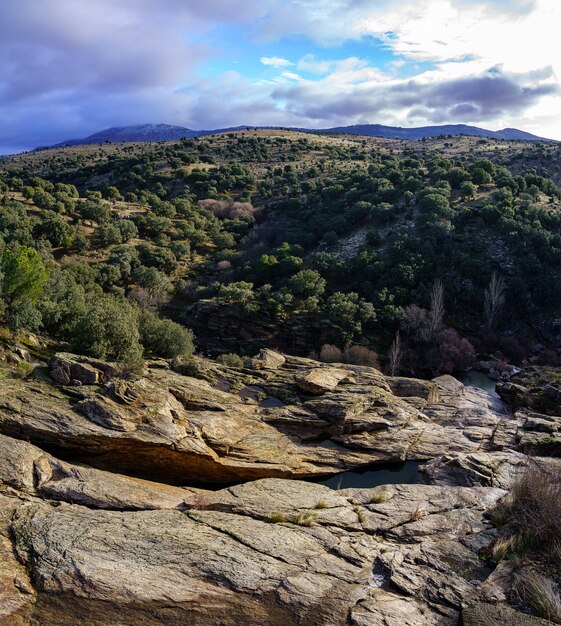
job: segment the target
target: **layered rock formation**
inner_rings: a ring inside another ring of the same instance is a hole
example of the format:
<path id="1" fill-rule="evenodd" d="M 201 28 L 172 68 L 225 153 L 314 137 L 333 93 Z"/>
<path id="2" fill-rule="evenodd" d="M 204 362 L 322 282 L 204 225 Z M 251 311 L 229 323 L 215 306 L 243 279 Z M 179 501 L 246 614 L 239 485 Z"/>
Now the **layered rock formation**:
<path id="1" fill-rule="evenodd" d="M 487 558 L 498 534 L 487 516 L 529 461 L 519 447 L 530 437 L 549 437 L 541 422 L 520 414 L 513 418 L 506 406 L 483 392 L 466 388 L 449 376 L 429 382 L 402 378 L 388 379 L 372 367 L 327 366 L 307 360 L 264 355 L 240 371 L 200 361 L 171 370 L 164 362 L 153 363 L 143 376 L 125 382 L 102 364 L 59 354 L 50 367 L 58 383 L 42 368 L 28 381 L 6 376 L 0 390 L 0 507 L 0 624 L 23 626 L 203 625 L 405 626 L 507 624 L 537 626 L 548 623 L 507 606 L 512 568 L 505 560 L 497 566 Z M 421 484 L 334 491 L 319 484 L 286 479 L 327 474 L 379 460 L 406 459 L 433 459 L 422 468 Z M 247 481 L 215 491 L 177 485 L 212 481 Z M 135 478 L 130 474 L 143 474 L 167 483 Z M 302 390 L 305 379 L 313 381 L 313 389 Z"/>
<path id="2" fill-rule="evenodd" d="M 107 468 L 177 484 L 236 482 L 266 477 L 310 477 L 331 474 L 375 462 L 431 459 L 442 454 L 515 448 L 528 419 L 512 419 L 507 406 L 483 392 L 465 387 L 450 377 L 442 377 L 430 383 L 401 378 L 389 379 L 373 368 L 343 365 L 335 367 L 289 356 L 284 360 L 264 356 L 254 361 L 255 368 L 237 370 L 202 361 L 178 369 L 190 375 L 173 371 L 164 363 L 153 363 L 141 377 L 124 381 L 113 376 L 109 365 L 61 354 L 51 361 L 50 376 L 39 368 L 33 380 L 6 379 L 0 389 L 0 432 L 21 439 L 26 439 L 101 468 Z"/>
<path id="3" fill-rule="evenodd" d="M 0 583 L 0 624 L 168 624 L 287 625 L 456 624 L 463 606 L 504 600 L 506 588 L 479 556 L 482 549 L 492 543 L 496 532 L 483 515 L 505 492 L 502 488 L 477 486 L 399 485 L 337 491 L 310 482 L 264 479 L 213 492 L 196 491 L 152 483 L 60 461 L 31 444 L 0 437 L 0 505 L 2 528 Z"/>

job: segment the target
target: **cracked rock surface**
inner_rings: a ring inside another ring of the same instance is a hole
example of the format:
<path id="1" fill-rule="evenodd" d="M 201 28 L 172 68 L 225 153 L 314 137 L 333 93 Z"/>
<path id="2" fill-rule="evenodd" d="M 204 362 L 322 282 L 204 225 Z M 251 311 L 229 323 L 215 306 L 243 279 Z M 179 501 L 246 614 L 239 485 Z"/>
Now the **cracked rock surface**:
<path id="1" fill-rule="evenodd" d="M 484 392 L 465 387 L 449 375 L 430 382 L 386 377 L 374 368 L 344 365 L 331 366 L 296 357 L 276 358 L 269 354 L 255 360 L 257 368 L 234 369 L 201 362 L 186 376 L 156 363 L 133 381 L 113 378 L 110 365 L 70 355 L 59 355 L 51 361 L 52 378 L 42 371 L 31 380 L 5 379 L 0 389 L 0 433 L 59 450 L 65 458 L 77 458 L 90 465 L 177 484 L 237 482 L 267 477 L 305 478 L 336 473 L 376 462 L 432 459 L 441 455 L 515 449 L 521 436 L 527 439 L 549 437 L 541 421 L 522 415 L 513 417 L 505 404 Z M 263 368 L 263 362 L 274 361 L 274 367 Z"/>
<path id="2" fill-rule="evenodd" d="M 372 489 L 335 491 L 317 484 L 279 479 L 262 479 L 213 492 L 172 487 L 63 462 L 32 445 L 3 436 L 0 440 L 0 504 L 4 560 L 0 571 L 3 623 L 42 624 L 301 624 L 455 623 L 463 604 L 477 593 L 488 572 L 477 551 L 492 540 L 494 532 L 482 514 L 506 493 L 495 487 L 456 487 L 433 485 L 393 485 Z"/>
<path id="3" fill-rule="evenodd" d="M 513 417 L 505 405 L 481 391 L 466 389 L 450 376 L 427 382 L 403 378 L 388 379 L 372 367 L 336 366 L 349 374 L 328 375 L 330 389 L 308 394 L 297 384 L 322 364 L 288 357 L 283 361 L 269 354 L 257 361 L 259 367 L 236 370 L 212 366 L 181 374 L 157 363 L 134 381 L 117 380 L 104 365 L 61 355 L 55 362 L 59 379 L 73 384 L 55 383 L 42 371 L 30 382 L 6 377 L 0 390 L 0 624 L 8 626 L 154 626 L 159 624 L 200 626 L 448 626 L 541 625 L 548 623 L 512 609 L 507 602 L 513 575 L 508 562 L 491 563 L 485 558 L 498 535 L 487 516 L 529 461 L 519 448 L 525 438 L 549 436 L 557 418 L 519 412 Z M 375 461 L 404 458 L 430 459 L 423 469 L 420 483 L 337 490 L 295 478 L 331 473 Z M 239 483 L 215 491 L 189 486 L 200 477 Z"/>

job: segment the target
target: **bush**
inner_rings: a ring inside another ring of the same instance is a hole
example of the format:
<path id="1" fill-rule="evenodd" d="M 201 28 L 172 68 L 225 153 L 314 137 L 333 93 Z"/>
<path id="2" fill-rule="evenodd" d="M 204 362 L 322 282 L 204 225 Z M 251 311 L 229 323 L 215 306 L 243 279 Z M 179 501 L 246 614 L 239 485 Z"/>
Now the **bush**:
<path id="1" fill-rule="evenodd" d="M 138 326 L 138 310 L 123 299 L 111 296 L 103 296 L 96 300 L 77 321 L 73 332 L 72 343 L 74 348 L 80 353 L 88 354 L 100 358 L 113 358 L 121 362 L 129 369 L 136 369 L 140 367 L 142 360 L 142 349 Z"/>
<path id="2" fill-rule="evenodd" d="M 523 475 L 513 486 L 511 493 L 511 502 L 509 514 L 509 525 L 515 533 L 530 535 L 535 539 L 535 544 L 545 551 L 554 547 L 561 536 L 561 469 L 553 469 L 536 462 L 532 462 Z"/>
<path id="3" fill-rule="evenodd" d="M 243 367 L 244 359 L 238 355 L 234 353 L 225 353 L 227 354 L 222 354 L 218 356 L 216 360 L 221 364 L 230 367 L 234 367 L 236 368 Z"/>
<path id="4" fill-rule="evenodd" d="M 369 367 L 380 368 L 377 353 L 365 346 L 359 345 L 354 345 L 346 348 L 343 354 L 343 362 L 356 365 L 371 366 Z"/>
<path id="5" fill-rule="evenodd" d="M 144 347 L 147 354 L 154 356 L 166 358 L 185 358 L 189 357 L 193 354 L 194 350 L 193 336 L 192 331 L 168 319 L 161 319 L 154 313 L 148 310 L 141 311 L 139 323 L 140 341 Z"/>
<path id="6" fill-rule="evenodd" d="M 323 362 L 329 363 L 342 362 L 342 352 L 337 346 L 329 344 L 324 344 L 321 348 L 319 356 L 319 360 Z"/>

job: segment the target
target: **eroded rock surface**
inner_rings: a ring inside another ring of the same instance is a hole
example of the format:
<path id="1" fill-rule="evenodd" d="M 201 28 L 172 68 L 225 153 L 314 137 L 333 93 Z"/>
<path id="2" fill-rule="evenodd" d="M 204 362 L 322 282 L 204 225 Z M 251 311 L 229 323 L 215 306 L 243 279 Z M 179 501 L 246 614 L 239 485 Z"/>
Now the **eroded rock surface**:
<path id="1" fill-rule="evenodd" d="M 59 626 L 155 625 L 160 624 L 279 626 L 408 625 L 457 624 L 463 608 L 483 602 L 496 604 L 501 589 L 489 578 L 491 571 L 479 552 L 494 541 L 496 534 L 484 515 L 506 492 L 500 488 L 479 486 L 403 485 L 335 491 L 317 484 L 268 478 L 212 492 L 194 492 L 147 482 L 65 463 L 33 446 L 4 437 L 0 438 L 0 550 L 4 556 L 0 570 L 0 624 Z"/>
<path id="2" fill-rule="evenodd" d="M 225 483 L 268 477 L 304 478 L 330 474 L 376 462 L 431 459 L 444 454 L 515 449 L 521 437 L 543 436 L 544 423 L 519 416 L 513 418 L 505 404 L 482 391 L 466 388 L 452 377 L 441 377 L 431 382 L 387 378 L 375 368 L 347 365 L 328 365 L 301 358 L 277 356 L 269 350 L 257 360 L 275 365 L 268 367 L 233 369 L 200 360 L 179 369 L 192 375 L 181 374 L 157 363 L 147 369 L 143 375 L 131 380 L 118 379 L 108 364 L 62 354 L 51 360 L 51 377 L 40 372 L 30 381 L 7 377 L 0 389 L 0 433 L 44 446 L 55 446 L 91 465 L 177 484 Z"/>

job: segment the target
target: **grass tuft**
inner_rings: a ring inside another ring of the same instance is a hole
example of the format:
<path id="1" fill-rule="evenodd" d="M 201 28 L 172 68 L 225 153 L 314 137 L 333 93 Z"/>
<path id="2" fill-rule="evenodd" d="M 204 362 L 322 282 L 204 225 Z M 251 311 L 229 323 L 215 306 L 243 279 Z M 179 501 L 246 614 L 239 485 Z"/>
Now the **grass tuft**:
<path id="1" fill-rule="evenodd" d="M 531 570 L 527 569 L 516 575 L 513 589 L 515 597 L 523 604 L 529 606 L 536 615 L 557 624 L 561 624 L 561 599 L 558 587 L 554 581 Z"/>

